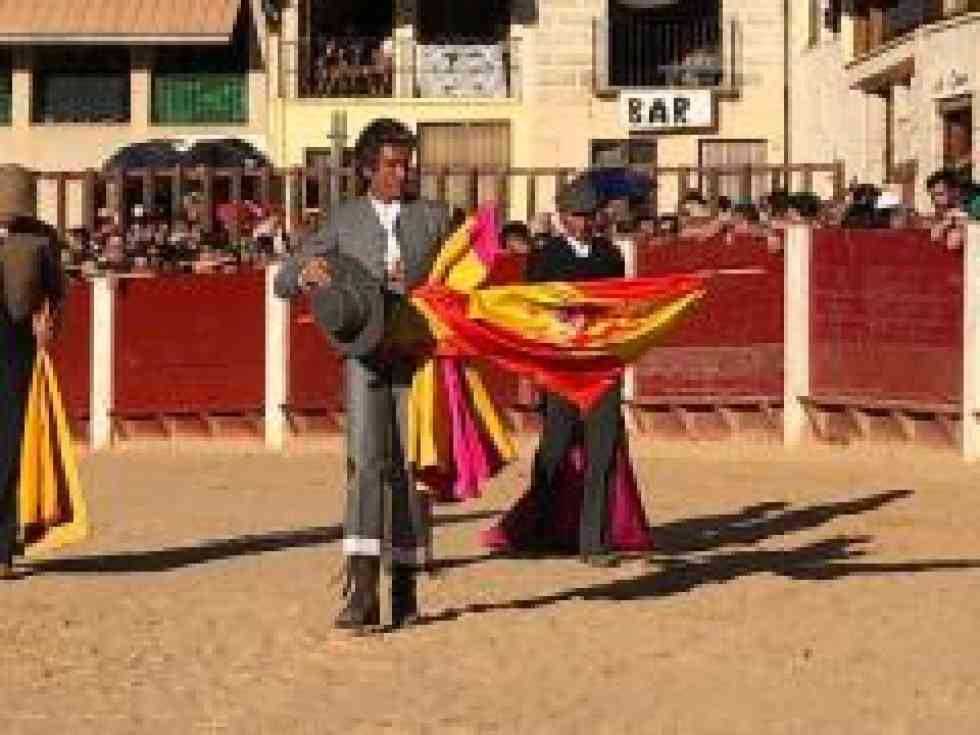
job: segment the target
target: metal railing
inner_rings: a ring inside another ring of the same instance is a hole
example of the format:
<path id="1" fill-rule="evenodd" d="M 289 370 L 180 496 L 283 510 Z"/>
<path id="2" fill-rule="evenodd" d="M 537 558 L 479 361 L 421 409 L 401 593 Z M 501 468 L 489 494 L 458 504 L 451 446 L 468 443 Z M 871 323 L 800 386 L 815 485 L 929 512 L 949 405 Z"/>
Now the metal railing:
<path id="1" fill-rule="evenodd" d="M 333 205 L 354 194 L 354 169 L 332 168 L 322 164 L 307 168 L 285 168 L 220 169 L 211 167 L 140 169 L 123 171 L 35 172 L 38 179 L 53 183 L 54 202 L 44 200 L 44 209 L 55 213 L 54 225 L 64 234 L 72 225 L 94 232 L 100 209 L 110 210 L 117 225 L 127 227 L 132 204 L 139 204 L 146 213 L 158 209 L 161 201 L 169 202 L 167 219 L 178 220 L 184 216 L 185 193 L 196 192 L 202 229 L 207 233 L 214 227 L 218 203 L 252 201 L 284 213 L 290 232 L 299 232 L 317 226 Z M 534 168 L 524 167 L 481 168 L 459 167 L 421 170 L 414 175 L 412 188 L 422 194 L 468 211 L 483 201 L 496 200 L 504 218 L 520 218 L 528 221 L 542 213 L 552 211 L 555 193 L 580 171 L 569 167 Z M 654 214 L 675 211 L 685 194 L 694 191 L 702 192 L 713 210 L 717 207 L 724 177 L 737 177 L 741 198 L 756 198 L 773 190 L 814 192 L 818 177 L 829 180 L 833 198 L 839 202 L 845 195 L 846 180 L 842 162 L 818 164 L 722 166 L 710 167 L 637 167 L 655 182 L 649 208 Z M 68 212 L 81 211 L 81 222 L 69 225 Z M 80 208 L 70 204 L 71 189 L 81 195 Z M 239 235 L 230 231 L 232 242 Z M 669 199 L 666 190 L 674 190 Z"/>
<path id="2" fill-rule="evenodd" d="M 288 62 L 282 65 L 284 95 L 305 98 L 369 98 L 388 97 L 411 98 L 506 98 L 519 96 L 520 85 L 518 39 L 486 39 L 466 37 L 447 37 L 422 40 L 369 37 L 319 36 L 284 43 L 284 55 Z"/>
<path id="3" fill-rule="evenodd" d="M 595 19 L 593 33 L 596 90 L 601 94 L 625 88 L 656 88 L 660 87 L 705 88 L 723 91 L 735 91 L 741 86 L 742 30 L 738 19 L 724 25 L 719 17 L 705 17 L 673 21 L 653 20 L 640 17 L 627 19 L 603 17 Z"/>

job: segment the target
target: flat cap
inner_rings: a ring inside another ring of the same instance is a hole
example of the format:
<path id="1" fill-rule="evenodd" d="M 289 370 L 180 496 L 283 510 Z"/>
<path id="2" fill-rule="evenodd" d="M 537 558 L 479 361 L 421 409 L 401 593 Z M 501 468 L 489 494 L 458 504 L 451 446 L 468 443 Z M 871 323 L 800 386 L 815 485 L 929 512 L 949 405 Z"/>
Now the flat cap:
<path id="1" fill-rule="evenodd" d="M 600 197 L 594 185 L 585 177 L 578 177 L 565 186 L 559 193 L 556 199 L 556 204 L 559 211 L 570 214 L 593 214 L 600 208 Z"/>

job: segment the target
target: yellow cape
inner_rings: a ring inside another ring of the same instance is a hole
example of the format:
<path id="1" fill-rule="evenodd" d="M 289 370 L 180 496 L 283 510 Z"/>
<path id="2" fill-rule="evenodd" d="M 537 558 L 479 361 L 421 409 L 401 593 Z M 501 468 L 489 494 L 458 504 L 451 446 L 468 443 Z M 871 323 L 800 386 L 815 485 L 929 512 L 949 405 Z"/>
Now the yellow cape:
<path id="1" fill-rule="evenodd" d="M 73 444 L 61 395 L 50 356 L 42 348 L 37 355 L 26 409 L 24 436 L 22 446 L 18 492 L 18 518 L 20 535 L 25 547 L 25 555 L 32 556 L 85 539 L 88 535 L 88 513 L 81 487 Z"/>

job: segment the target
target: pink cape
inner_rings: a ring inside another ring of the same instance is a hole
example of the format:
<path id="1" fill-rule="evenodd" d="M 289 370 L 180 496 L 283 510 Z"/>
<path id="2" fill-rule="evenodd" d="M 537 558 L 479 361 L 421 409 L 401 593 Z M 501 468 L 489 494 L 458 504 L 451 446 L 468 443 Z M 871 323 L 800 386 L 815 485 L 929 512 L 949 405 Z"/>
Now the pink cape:
<path id="1" fill-rule="evenodd" d="M 584 449 L 580 443 L 572 446 L 559 468 L 554 484 L 554 494 L 550 499 L 546 490 L 531 487 L 510 509 L 497 524 L 481 533 L 480 541 L 483 546 L 500 551 L 517 552 L 526 551 L 575 553 L 579 547 L 579 526 L 585 465 Z M 609 488 L 608 527 L 611 549 L 627 552 L 649 551 L 652 547 L 651 537 L 625 438 L 621 436 L 616 448 Z"/>

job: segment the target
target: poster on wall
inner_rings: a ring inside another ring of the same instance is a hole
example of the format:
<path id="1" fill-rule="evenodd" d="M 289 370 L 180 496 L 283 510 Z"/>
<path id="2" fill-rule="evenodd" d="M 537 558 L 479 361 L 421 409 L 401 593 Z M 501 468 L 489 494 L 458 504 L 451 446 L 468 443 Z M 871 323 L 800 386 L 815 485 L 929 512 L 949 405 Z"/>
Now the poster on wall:
<path id="1" fill-rule="evenodd" d="M 715 126 L 715 107 L 713 93 L 709 90 L 666 89 L 662 90 L 622 90 L 619 95 L 621 122 L 631 132 L 651 132 L 680 131 L 711 128 Z"/>

